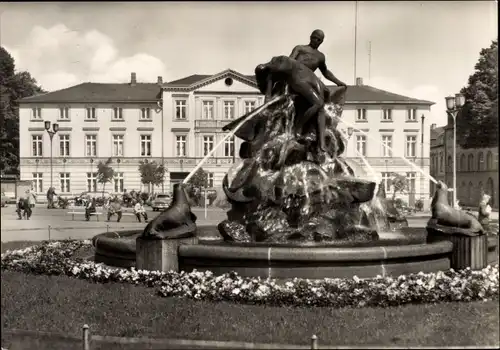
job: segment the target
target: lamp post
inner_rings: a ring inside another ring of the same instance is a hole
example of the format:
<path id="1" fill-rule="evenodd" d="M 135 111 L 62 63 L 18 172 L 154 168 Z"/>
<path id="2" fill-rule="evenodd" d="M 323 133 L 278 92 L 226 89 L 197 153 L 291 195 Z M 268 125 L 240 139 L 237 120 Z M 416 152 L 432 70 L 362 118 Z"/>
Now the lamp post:
<path id="1" fill-rule="evenodd" d="M 95 189 L 93 185 L 94 185 L 94 181 L 93 166 L 94 159 L 92 158 L 90 158 L 91 169 L 90 176 L 90 181 L 89 192 L 94 192 Z"/>
<path id="2" fill-rule="evenodd" d="M 462 93 L 458 93 L 454 96 L 449 96 L 445 98 L 446 102 L 447 112 L 453 119 L 453 161 L 452 159 L 453 165 L 453 206 L 455 206 L 457 201 L 456 186 L 456 125 L 456 119 L 459 112 L 465 103 L 465 97 Z"/>
<path id="3" fill-rule="evenodd" d="M 51 121 L 45 121 L 44 123 L 45 129 L 48 133 L 50 138 L 50 169 L 51 173 L 50 182 L 50 187 L 53 187 L 53 139 L 54 135 L 58 132 L 59 128 L 59 125 L 55 122 L 52 126 L 52 130 L 50 129 L 51 125 Z"/>
<path id="4" fill-rule="evenodd" d="M 123 192 L 123 190 L 120 185 L 120 183 L 118 183 L 118 186 L 115 186 L 115 192 L 119 192 Z M 120 167 L 121 159 L 119 158 L 117 158 L 117 164 L 118 172 L 120 172 Z M 122 179 L 121 176 L 120 179 Z M 118 191 L 117 190 L 118 188 Z"/>
<path id="5" fill-rule="evenodd" d="M 421 167 L 423 171 L 424 163 L 424 125 L 425 117 L 422 113 L 421 120 Z M 424 182 L 425 180 L 423 174 L 421 174 L 420 183 L 420 197 L 423 201 L 424 197 L 423 196 L 424 194 Z"/>

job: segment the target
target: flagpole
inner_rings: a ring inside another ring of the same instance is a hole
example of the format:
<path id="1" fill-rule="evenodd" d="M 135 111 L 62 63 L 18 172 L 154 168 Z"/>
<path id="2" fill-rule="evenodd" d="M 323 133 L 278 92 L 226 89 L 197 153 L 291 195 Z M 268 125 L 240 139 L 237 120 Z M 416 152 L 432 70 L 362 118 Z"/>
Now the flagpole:
<path id="1" fill-rule="evenodd" d="M 358 1 L 355 1 L 355 25 L 354 44 L 354 86 L 356 83 L 357 74 L 356 76 L 357 53 L 357 30 L 358 10 Z"/>

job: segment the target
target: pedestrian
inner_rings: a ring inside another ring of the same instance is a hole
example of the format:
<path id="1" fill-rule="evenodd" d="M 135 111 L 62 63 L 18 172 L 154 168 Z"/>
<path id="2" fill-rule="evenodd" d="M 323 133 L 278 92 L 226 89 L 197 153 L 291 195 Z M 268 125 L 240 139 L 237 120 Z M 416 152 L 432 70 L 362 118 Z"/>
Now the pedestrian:
<path id="1" fill-rule="evenodd" d="M 27 191 L 26 189 L 26 196 L 27 196 L 30 207 L 30 208 L 34 208 L 36 203 L 36 195 L 33 190 L 28 189 Z"/>
<path id="2" fill-rule="evenodd" d="M 52 209 L 55 208 L 54 203 L 54 196 L 58 196 L 57 195 L 55 192 L 55 191 L 54 187 L 49 187 L 48 191 L 47 192 L 47 197 L 48 203 L 47 207 L 48 209 Z"/>
<path id="3" fill-rule="evenodd" d="M 24 217 L 25 210 L 24 206 L 25 202 L 23 197 L 20 197 L 16 204 L 16 212 L 18 215 L 18 220 L 22 220 L 23 215 Z"/>
<path id="4" fill-rule="evenodd" d="M 120 221 L 122 217 L 122 209 L 120 201 L 116 198 L 110 202 L 110 203 L 108 207 L 107 221 L 110 221 L 111 217 L 116 214 L 117 216 L 117 222 L 121 222 Z"/>
<path id="5" fill-rule="evenodd" d="M 140 198 L 135 205 L 134 208 L 134 212 L 138 221 L 141 222 L 141 216 L 142 216 L 147 224 L 148 221 L 148 217 L 146 212 L 143 206 L 143 202 Z"/>
<path id="6" fill-rule="evenodd" d="M 89 221 L 90 219 L 91 214 L 96 212 L 96 202 L 95 198 L 92 198 L 88 203 L 85 210 L 85 217 L 86 221 Z"/>

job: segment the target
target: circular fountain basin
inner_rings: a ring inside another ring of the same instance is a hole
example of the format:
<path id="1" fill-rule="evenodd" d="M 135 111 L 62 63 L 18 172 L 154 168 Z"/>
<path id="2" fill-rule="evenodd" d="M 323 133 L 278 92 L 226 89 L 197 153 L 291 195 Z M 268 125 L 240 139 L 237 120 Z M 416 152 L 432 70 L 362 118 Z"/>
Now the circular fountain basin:
<path id="1" fill-rule="evenodd" d="M 209 270 L 216 274 L 223 274 L 233 271 L 242 276 L 283 279 L 292 278 L 307 278 L 311 279 L 351 277 L 355 275 L 362 278 L 390 275 L 394 276 L 422 271 L 427 272 L 450 269 L 449 255 L 452 249 L 452 243 L 448 242 L 425 243 L 426 235 L 424 228 L 405 228 L 395 232 L 379 233 L 380 239 L 372 242 L 343 241 L 299 244 L 285 243 L 243 243 L 222 241 L 216 226 L 201 226 L 197 228 L 199 244 L 179 246 L 179 269 L 187 271 L 196 270 L 200 271 Z M 95 261 L 118 267 L 135 267 L 136 259 L 136 239 L 142 234 L 142 230 L 131 230 L 127 231 L 108 232 L 97 235 L 93 239 L 95 250 Z"/>

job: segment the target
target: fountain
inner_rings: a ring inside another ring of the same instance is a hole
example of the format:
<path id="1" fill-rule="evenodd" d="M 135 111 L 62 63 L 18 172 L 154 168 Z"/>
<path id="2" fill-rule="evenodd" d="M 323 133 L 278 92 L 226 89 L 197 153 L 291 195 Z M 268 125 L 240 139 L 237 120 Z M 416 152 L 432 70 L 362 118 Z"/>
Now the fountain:
<path id="1" fill-rule="evenodd" d="M 116 234 L 106 233 L 95 237 L 96 260 L 122 266 L 135 266 L 142 269 L 175 270 L 212 270 L 215 274 L 234 271 L 242 275 L 279 278 L 299 277 L 310 278 L 392 275 L 423 271 L 445 270 L 453 265 L 454 241 L 441 235 L 442 231 L 462 232 L 458 227 L 477 236 L 483 234 L 479 224 L 469 220 L 467 226 L 442 200 L 443 186 L 433 201 L 433 216 L 427 228 L 430 238 L 408 239 L 404 233 L 414 230 L 388 203 L 377 178 L 372 181 L 359 178 L 343 155 L 348 139 L 336 128 L 339 123 L 350 124 L 341 118 L 347 86 L 328 89 L 311 70 L 300 62 L 285 56 L 277 56 L 267 63 L 256 67 L 257 86 L 266 97 L 266 103 L 255 110 L 227 124 L 223 129 L 228 134 L 193 170 L 182 184 L 174 184 L 174 195 L 171 206 L 148 224 L 143 232 L 127 232 L 119 245 Z M 222 188 L 231 206 L 226 219 L 216 227 L 222 239 L 215 241 L 202 241 L 205 231 L 214 231 L 214 227 L 198 227 L 187 200 L 186 183 L 225 140 L 233 135 L 243 140 L 239 152 L 241 161 L 233 165 L 224 178 Z M 404 157 L 405 161 L 432 181 L 437 182 Z M 363 160 L 375 178 L 375 171 Z M 134 250 L 136 259 L 131 259 Z"/>

